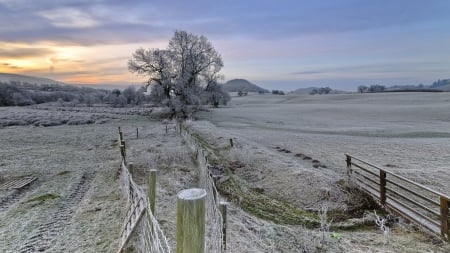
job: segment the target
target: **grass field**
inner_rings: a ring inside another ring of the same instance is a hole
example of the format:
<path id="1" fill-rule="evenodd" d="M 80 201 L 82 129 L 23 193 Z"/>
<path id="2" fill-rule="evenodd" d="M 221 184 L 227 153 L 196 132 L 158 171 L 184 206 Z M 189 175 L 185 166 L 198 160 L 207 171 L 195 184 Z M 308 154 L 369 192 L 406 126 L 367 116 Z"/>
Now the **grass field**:
<path id="1" fill-rule="evenodd" d="M 318 228 L 273 221 L 259 212 L 260 203 L 254 203 L 255 208 L 250 210 L 244 206 L 245 200 L 256 201 L 260 200 L 290 204 L 291 209 L 302 210 L 315 214 L 325 204 L 331 213 L 339 213 L 352 208 L 354 193 L 343 191 L 340 185 L 345 177 L 345 153 L 353 154 L 381 166 L 385 166 L 413 180 L 445 193 L 450 193 L 450 109 L 450 97 L 445 93 L 396 93 L 392 94 L 353 94 L 314 96 L 251 95 L 246 97 L 233 97 L 230 106 L 196 114 L 198 119 L 190 124 L 203 140 L 228 164 L 239 161 L 234 168 L 233 176 L 254 193 L 252 198 L 233 200 L 229 210 L 229 252 L 450 252 L 449 246 L 403 222 L 392 223 L 389 238 L 384 237 L 381 231 L 370 222 L 365 222 L 374 210 L 362 210 L 356 220 L 334 220 L 331 225 L 362 224 L 347 230 L 334 228 L 326 234 L 327 238 L 321 243 L 324 234 Z M 117 250 L 122 216 L 126 207 L 117 173 L 120 163 L 117 142 L 117 127 L 121 126 L 124 130 L 128 153 L 136 168 L 136 181 L 145 188 L 148 169 L 158 168 L 157 217 L 173 248 L 175 244 L 175 194 L 182 189 L 196 186 L 198 177 L 190 152 L 171 124 L 167 135 L 160 119 L 150 119 L 145 113 L 103 108 L 57 108 L 49 107 L 0 108 L 0 135 L 0 169 L 1 181 L 28 175 L 36 176 L 39 180 L 15 200 L 10 200 L 0 212 L 0 252 L 20 252 L 28 245 L 45 247 L 45 252 L 113 252 Z M 0 190 L 0 199 L 4 202 L 13 192 Z M 236 145 L 232 150 L 228 148 L 230 137 Z M 140 135 L 138 140 L 134 133 L 138 126 Z M 11 118 L 24 123 L 13 125 Z M 312 160 L 317 160 L 321 166 L 314 167 Z M 58 124 L 35 124 L 54 121 Z M 276 213 L 280 218 L 288 214 Z M 79 124 L 68 124 L 69 120 Z M 303 160 L 307 155 L 311 160 Z"/>

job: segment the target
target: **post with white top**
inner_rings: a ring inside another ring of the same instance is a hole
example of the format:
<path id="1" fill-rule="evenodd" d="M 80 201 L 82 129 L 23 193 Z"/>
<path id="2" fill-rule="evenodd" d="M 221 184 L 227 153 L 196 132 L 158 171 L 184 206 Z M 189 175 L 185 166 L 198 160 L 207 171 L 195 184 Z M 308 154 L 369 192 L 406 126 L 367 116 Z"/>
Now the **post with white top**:
<path id="1" fill-rule="evenodd" d="M 204 189 L 194 188 L 183 190 L 177 194 L 177 234 L 176 253 L 205 253 L 205 206 L 206 192 Z"/>

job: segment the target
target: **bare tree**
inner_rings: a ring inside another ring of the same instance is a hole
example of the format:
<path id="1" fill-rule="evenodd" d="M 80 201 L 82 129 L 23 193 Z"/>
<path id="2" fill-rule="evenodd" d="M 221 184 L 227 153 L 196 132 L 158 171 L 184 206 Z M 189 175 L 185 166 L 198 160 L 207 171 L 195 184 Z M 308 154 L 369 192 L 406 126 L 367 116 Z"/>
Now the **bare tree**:
<path id="1" fill-rule="evenodd" d="M 201 101 L 200 97 L 203 91 L 210 82 L 214 82 L 221 78 L 219 72 L 223 65 L 221 57 L 206 37 L 194 35 L 183 31 L 176 31 L 173 38 L 169 42 L 167 49 L 137 49 L 128 63 L 128 67 L 130 72 L 148 77 L 147 86 L 152 85 L 160 87 L 151 89 L 159 94 L 153 97 L 159 100 L 154 102 L 165 103 L 173 110 L 173 116 L 177 113 L 181 113 L 186 118 L 190 105 L 198 105 Z"/>
<path id="2" fill-rule="evenodd" d="M 357 88 L 359 93 L 364 93 L 368 91 L 368 87 L 363 85 L 359 85 L 361 86 L 357 86 L 359 87 Z"/>

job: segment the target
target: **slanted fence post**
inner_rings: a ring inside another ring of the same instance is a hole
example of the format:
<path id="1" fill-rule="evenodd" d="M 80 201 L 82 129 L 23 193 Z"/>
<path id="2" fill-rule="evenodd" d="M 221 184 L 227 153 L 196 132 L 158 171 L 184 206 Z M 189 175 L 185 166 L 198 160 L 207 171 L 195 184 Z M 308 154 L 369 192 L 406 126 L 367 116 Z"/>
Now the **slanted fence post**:
<path id="1" fill-rule="evenodd" d="M 204 189 L 194 188 L 181 191 L 177 195 L 177 232 L 176 253 L 205 253 L 205 201 L 207 193 Z"/>
<path id="2" fill-rule="evenodd" d="M 380 203 L 383 205 L 385 205 L 386 201 L 386 172 L 384 170 L 380 170 L 380 175 L 379 173 L 380 181 Z"/>
<path id="3" fill-rule="evenodd" d="M 226 234 L 227 228 L 227 207 L 228 203 L 223 201 L 222 200 L 219 204 L 219 208 L 222 218 L 222 237 L 223 251 L 227 250 L 226 249 L 226 242 L 227 238 Z"/>
<path id="4" fill-rule="evenodd" d="M 450 233 L 449 228 L 450 230 L 449 223 L 449 199 L 443 196 L 440 196 L 440 203 L 441 223 L 441 235 L 443 239 L 449 241 L 450 243 Z"/>
<path id="5" fill-rule="evenodd" d="M 352 167 L 351 156 L 350 156 L 346 154 L 347 171 L 348 180 L 350 181 L 352 172 Z"/>
<path id="6" fill-rule="evenodd" d="M 155 208 L 156 190 L 156 184 L 157 170 L 154 169 L 150 170 L 150 171 L 148 187 L 148 199 L 150 207 L 150 209 L 153 215 L 155 215 Z"/>

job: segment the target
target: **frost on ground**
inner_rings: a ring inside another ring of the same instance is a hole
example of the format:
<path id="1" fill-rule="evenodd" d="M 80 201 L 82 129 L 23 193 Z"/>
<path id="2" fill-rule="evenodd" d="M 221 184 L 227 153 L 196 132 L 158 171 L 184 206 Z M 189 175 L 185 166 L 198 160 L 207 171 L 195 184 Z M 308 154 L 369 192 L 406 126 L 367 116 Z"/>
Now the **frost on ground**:
<path id="1" fill-rule="evenodd" d="M 151 115 L 152 109 L 150 108 L 139 107 L 123 108 L 114 108 L 106 106 L 82 107 L 84 106 L 66 107 L 61 107 L 54 103 L 52 104 L 43 104 L 25 107 L 0 107 L 0 127 L 13 126 L 25 126 L 29 125 L 34 126 L 41 126 L 45 127 L 63 125 L 103 124 L 109 121 L 126 118 L 130 118 L 131 115 L 136 115 L 147 116 Z"/>
<path id="2" fill-rule="evenodd" d="M 442 94 L 356 94 L 320 96 L 287 96 L 257 95 L 234 99 L 229 107 L 217 109 L 199 115 L 200 119 L 190 124 L 210 149 L 221 155 L 219 160 L 234 170 L 233 175 L 244 184 L 248 194 L 270 202 L 253 204 L 257 207 L 247 213 L 245 194 L 240 198 L 229 198 L 227 252 L 450 252 L 450 247 L 403 222 L 385 223 L 390 230 L 387 238 L 376 224 L 373 210 L 361 210 L 356 219 L 339 218 L 338 214 L 353 207 L 349 198 L 355 193 L 345 191 L 342 185 L 345 174 L 345 163 L 343 154 L 347 152 L 388 168 L 435 189 L 449 193 L 449 143 L 450 116 L 448 99 Z M 156 216 L 173 250 L 176 236 L 176 194 L 181 190 L 198 186 L 198 174 L 191 152 L 173 126 L 169 123 L 167 135 L 161 120 L 152 120 L 140 113 L 127 113 L 127 109 L 83 108 L 26 108 L 1 108 L 1 122 L 31 114 L 30 118 L 71 117 L 99 115 L 108 119 L 102 124 L 47 126 L 5 126 L 0 129 L 0 144 L 4 147 L 0 152 L 0 181 L 22 176 L 35 176 L 39 179 L 16 201 L 0 212 L 0 252 L 19 252 L 29 246 L 46 247 L 45 252 L 116 252 L 122 219 L 126 208 L 118 176 L 119 158 L 117 126 L 121 126 L 124 133 L 129 161 L 134 163 L 133 177 L 145 190 L 150 169 L 158 169 Z M 288 203 L 287 213 L 295 208 L 315 215 L 318 224 L 289 224 L 291 216 L 284 214 L 285 219 L 275 221 L 269 214 L 257 214 L 262 206 L 272 206 Z M 321 221 L 316 214 L 325 204 L 328 209 L 328 222 Z M 0 191 L 0 200 L 11 193 Z M 127 252 L 136 252 L 131 242 Z M 382 219 L 388 215 L 377 211 L 377 215 Z M 350 224 L 350 229 L 344 229 L 344 224 Z M 235 146 L 230 149 L 230 138 Z M 139 127 L 139 138 L 135 137 Z"/>

